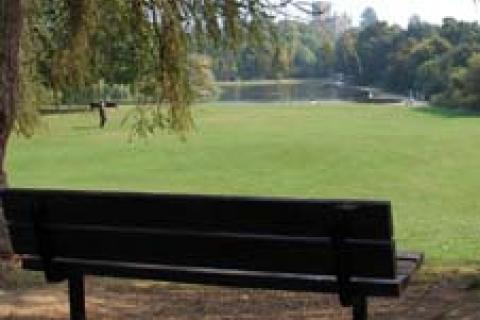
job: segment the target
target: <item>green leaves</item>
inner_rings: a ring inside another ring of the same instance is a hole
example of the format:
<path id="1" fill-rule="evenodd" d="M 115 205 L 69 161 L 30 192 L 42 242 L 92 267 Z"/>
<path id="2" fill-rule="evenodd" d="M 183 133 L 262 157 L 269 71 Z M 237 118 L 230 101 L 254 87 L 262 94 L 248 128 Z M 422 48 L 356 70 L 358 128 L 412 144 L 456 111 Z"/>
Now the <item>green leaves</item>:
<path id="1" fill-rule="evenodd" d="M 39 98 L 39 94 L 45 91 L 47 96 L 61 97 L 75 90 L 85 92 L 105 79 L 107 85 L 134 84 L 138 87 L 144 84 L 153 94 L 158 106 L 153 113 L 141 113 L 136 131 L 144 133 L 152 132 L 155 125 L 160 129 L 168 128 L 183 135 L 193 128 L 193 121 L 190 106 L 205 84 L 212 93 L 213 76 L 208 68 L 197 68 L 200 72 L 193 75 L 191 71 L 191 55 L 221 49 L 231 51 L 247 47 L 251 49 L 263 44 L 257 67 L 268 69 L 270 73 L 287 74 L 296 55 L 308 65 L 313 65 L 318 55 L 306 47 L 299 51 L 301 32 L 295 25 L 289 26 L 284 34 L 273 34 L 275 14 L 280 10 L 285 11 L 287 6 L 294 5 L 297 1 L 286 1 L 276 5 L 266 0 L 181 0 L 177 1 L 157 0 L 29 0 L 24 3 L 25 18 L 32 22 L 26 30 L 24 40 L 24 104 L 40 105 L 34 101 L 47 102 Z M 271 34 L 278 45 L 265 44 Z M 147 125 L 142 119 L 146 116 L 153 117 Z M 272 60 L 278 63 L 272 66 Z"/>
<path id="2" fill-rule="evenodd" d="M 63 90 L 93 85 L 101 79 L 115 81 L 120 75 L 127 82 L 142 82 L 146 79 L 158 89 L 154 90 L 159 107 L 152 113 L 139 112 L 138 123 L 135 130 L 142 135 L 153 131 L 154 124 L 160 129 L 167 127 L 172 130 L 182 133 L 188 132 L 193 126 L 193 119 L 189 107 L 193 100 L 198 82 L 200 78 L 213 82 L 208 72 L 198 77 L 191 77 L 191 65 L 189 60 L 192 53 L 213 46 L 219 48 L 237 49 L 239 44 L 246 38 L 256 42 L 264 36 L 269 20 L 264 13 L 268 10 L 268 1 L 254 0 L 189 0 L 175 1 L 153 0 L 53 0 L 62 2 L 62 6 L 56 8 L 55 17 L 66 15 L 67 19 L 47 19 L 57 43 L 50 47 L 55 48 L 51 61 L 51 86 L 57 90 Z M 143 120 L 146 116 L 154 117 L 148 124 Z M 162 117 L 158 116 L 160 109 L 164 112 Z M 42 0 L 44 6 L 48 6 L 47 0 Z"/>

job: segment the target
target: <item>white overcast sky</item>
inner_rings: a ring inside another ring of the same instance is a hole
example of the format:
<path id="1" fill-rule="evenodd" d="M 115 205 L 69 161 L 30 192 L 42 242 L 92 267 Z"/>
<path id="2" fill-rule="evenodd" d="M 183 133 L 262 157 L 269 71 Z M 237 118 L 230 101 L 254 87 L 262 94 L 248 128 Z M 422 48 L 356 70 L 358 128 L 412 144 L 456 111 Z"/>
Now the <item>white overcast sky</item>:
<path id="1" fill-rule="evenodd" d="M 354 24 L 358 24 L 359 17 L 366 6 L 372 6 L 377 12 L 379 19 L 406 26 L 411 15 L 418 14 L 424 20 L 434 23 L 441 23 L 442 19 L 447 16 L 456 18 L 460 20 L 475 21 L 480 21 L 480 3 L 476 5 L 473 0 L 331 0 L 333 6 L 333 10 L 339 13 L 347 12 L 353 18 Z"/>

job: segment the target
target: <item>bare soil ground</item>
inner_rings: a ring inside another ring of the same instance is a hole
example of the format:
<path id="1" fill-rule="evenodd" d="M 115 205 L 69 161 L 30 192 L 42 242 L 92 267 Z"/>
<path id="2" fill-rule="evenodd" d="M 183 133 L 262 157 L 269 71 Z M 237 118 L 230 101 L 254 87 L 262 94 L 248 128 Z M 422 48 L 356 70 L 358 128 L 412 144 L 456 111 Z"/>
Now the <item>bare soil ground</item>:
<path id="1" fill-rule="evenodd" d="M 194 320 L 201 319 L 216 320 L 253 319 L 271 320 L 330 319 L 351 319 L 349 309 L 341 308 L 336 297 L 332 295 L 267 291 L 263 290 L 235 289 L 186 285 L 146 281 L 104 279 L 89 277 L 87 281 L 87 306 L 89 319 L 143 319 Z M 427 319 L 431 320 L 454 319 L 464 320 L 471 319 L 480 319 L 480 270 L 470 269 L 469 271 L 449 270 L 427 270 L 418 274 L 402 299 L 372 299 L 370 306 L 370 319 L 377 320 Z M 66 284 L 44 285 L 36 283 L 33 288 L 22 288 L 22 284 L 6 281 L 5 271 L 0 286 L 4 288 L 0 290 L 0 319 L 17 320 L 29 320 L 68 319 L 68 310 Z"/>

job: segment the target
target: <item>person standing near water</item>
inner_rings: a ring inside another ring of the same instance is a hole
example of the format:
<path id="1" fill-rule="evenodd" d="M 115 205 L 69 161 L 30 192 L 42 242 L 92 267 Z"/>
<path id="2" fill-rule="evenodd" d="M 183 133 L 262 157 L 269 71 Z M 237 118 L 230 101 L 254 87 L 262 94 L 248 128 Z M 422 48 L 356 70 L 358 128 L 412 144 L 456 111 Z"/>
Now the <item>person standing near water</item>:
<path id="1" fill-rule="evenodd" d="M 411 89 L 409 89 L 409 96 L 407 100 L 407 106 L 410 107 L 414 105 L 415 99 L 413 94 L 413 90 Z"/>
<path id="2" fill-rule="evenodd" d="M 100 101 L 99 110 L 100 124 L 100 128 L 104 128 L 106 121 L 107 121 L 106 112 L 105 107 L 106 109 L 106 104 L 104 100 L 102 100 Z"/>

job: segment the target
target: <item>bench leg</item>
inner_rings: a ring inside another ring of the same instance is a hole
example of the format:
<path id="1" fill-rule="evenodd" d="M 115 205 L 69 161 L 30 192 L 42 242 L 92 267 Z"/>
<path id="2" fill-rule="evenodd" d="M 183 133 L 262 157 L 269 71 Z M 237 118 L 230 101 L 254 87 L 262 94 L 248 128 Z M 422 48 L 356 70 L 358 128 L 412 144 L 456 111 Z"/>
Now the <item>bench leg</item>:
<path id="1" fill-rule="evenodd" d="M 82 274 L 77 274 L 75 275 L 70 275 L 68 278 L 69 291 L 70 313 L 70 320 L 86 320 L 85 303 L 84 277 Z"/>
<path id="2" fill-rule="evenodd" d="M 368 316 L 367 299 L 365 296 L 358 296 L 353 298 L 352 304 L 353 310 L 353 320 L 367 320 Z"/>

